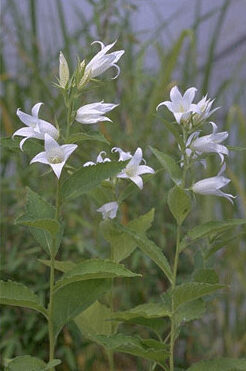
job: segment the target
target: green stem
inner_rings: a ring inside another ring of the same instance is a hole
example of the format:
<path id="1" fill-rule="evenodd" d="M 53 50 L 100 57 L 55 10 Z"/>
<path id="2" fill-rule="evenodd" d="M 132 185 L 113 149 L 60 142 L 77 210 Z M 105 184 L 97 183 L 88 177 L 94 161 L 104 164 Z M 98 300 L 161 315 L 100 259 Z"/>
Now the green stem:
<path id="1" fill-rule="evenodd" d="M 174 299 L 172 294 L 172 310 L 171 323 L 170 342 L 170 360 L 169 358 L 170 371 L 174 371 L 174 354 L 175 334 L 175 316 Z M 177 228 L 176 248 L 174 263 L 173 272 L 172 291 L 172 293 L 175 288 L 176 284 L 176 280 L 178 263 L 179 255 L 180 235 L 180 225 L 178 225 Z"/>
<path id="2" fill-rule="evenodd" d="M 114 280 L 112 277 L 111 282 L 111 288 L 109 301 L 111 313 L 115 312 L 114 311 L 113 293 L 114 284 Z M 109 365 L 109 369 L 110 371 L 114 371 L 114 352 L 111 350 L 109 350 L 108 353 Z M 111 246 L 110 251 L 110 257 L 113 262 L 114 260 L 114 256 L 113 249 Z M 111 325 L 111 334 L 115 333 L 114 332 L 114 325 L 112 320 Z"/>
<path id="3" fill-rule="evenodd" d="M 55 261 L 56 239 L 54 239 L 53 242 L 53 250 L 51 251 L 50 266 L 50 294 L 48 310 L 48 320 L 49 342 L 49 361 L 52 361 L 54 358 L 55 345 L 55 341 L 53 323 L 53 308 L 54 302 L 53 298 L 54 294 L 54 287 L 55 279 L 54 279 Z M 56 207 L 55 220 L 59 220 L 60 203 L 59 190 L 59 180 L 57 180 L 56 195 Z"/>

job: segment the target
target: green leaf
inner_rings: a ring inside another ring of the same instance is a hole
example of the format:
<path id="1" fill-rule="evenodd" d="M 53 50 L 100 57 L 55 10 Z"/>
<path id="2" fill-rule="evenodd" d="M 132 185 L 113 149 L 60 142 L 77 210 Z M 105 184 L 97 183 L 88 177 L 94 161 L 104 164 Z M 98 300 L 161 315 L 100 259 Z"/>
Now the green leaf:
<path id="1" fill-rule="evenodd" d="M 174 308 L 176 309 L 182 304 L 187 302 L 192 301 L 206 295 L 210 294 L 219 289 L 225 288 L 223 287 L 225 286 L 218 284 L 212 284 L 196 282 L 189 282 L 175 287 L 172 293 L 174 302 Z"/>
<path id="2" fill-rule="evenodd" d="M 155 361 L 160 364 L 163 365 L 165 361 L 169 356 L 168 349 L 167 345 L 164 344 L 152 339 L 143 339 L 139 337 L 128 336 L 119 334 L 115 334 L 117 335 L 105 336 L 101 335 L 97 337 L 97 341 L 104 347 L 109 350 L 113 350 L 117 352 L 127 353 L 133 355 L 147 359 Z"/>
<path id="3" fill-rule="evenodd" d="M 167 202 L 170 210 L 172 214 L 176 220 L 178 225 L 181 225 L 189 213 L 191 209 L 191 202 L 190 198 L 186 192 L 182 189 L 180 187 L 174 186 L 169 192 Z"/>
<path id="4" fill-rule="evenodd" d="M 23 151 L 29 155 L 33 157 L 36 153 L 44 151 L 43 150 L 43 146 L 41 145 L 39 140 L 32 139 L 28 139 L 23 146 Z M 18 137 L 20 138 L 14 137 L 16 138 L 10 137 L 3 137 L 5 138 L 0 138 L 0 143 L 2 147 L 10 150 L 14 152 L 20 152 L 20 148 L 19 145 L 22 138 Z"/>
<path id="5" fill-rule="evenodd" d="M 88 280 L 93 279 L 97 279 L 123 277 L 136 277 L 141 275 L 132 272 L 124 267 L 124 265 L 120 264 L 114 262 L 109 260 L 95 259 L 89 259 L 75 265 L 72 269 L 65 273 L 61 279 L 56 282 L 54 289 L 55 291 L 61 287 L 68 284 L 72 282 Z"/>
<path id="6" fill-rule="evenodd" d="M 171 178 L 176 185 L 181 185 L 182 181 L 182 173 L 181 169 L 174 159 L 168 155 L 150 146 L 150 148 L 153 153 L 159 161 L 164 168 L 168 173 Z"/>
<path id="7" fill-rule="evenodd" d="M 0 281 L 0 304 L 10 305 L 28 308 L 35 310 L 41 313 L 47 318 L 47 311 L 42 305 L 39 297 L 30 289 L 23 284 L 11 281 Z"/>
<path id="8" fill-rule="evenodd" d="M 111 310 L 107 306 L 100 303 L 100 302 L 96 301 L 87 309 L 74 319 L 75 322 L 82 334 L 89 338 L 94 338 L 95 335 L 110 335 L 112 332 L 112 321 L 110 321 L 112 314 Z"/>
<path id="9" fill-rule="evenodd" d="M 53 219 L 54 221 L 55 215 L 55 208 L 48 203 L 40 197 L 37 193 L 33 192 L 30 188 L 27 188 L 27 193 L 26 212 L 24 216 L 27 220 L 34 220 L 32 221 L 43 219 Z M 48 231 L 42 230 L 38 228 L 29 226 L 30 231 L 37 242 L 38 242 L 49 256 L 52 250 L 54 241 L 52 237 Z M 55 252 L 58 251 L 63 232 L 61 227 L 56 239 L 56 248 Z"/>
<path id="10" fill-rule="evenodd" d="M 193 280 L 197 282 L 208 283 L 212 284 L 216 284 L 219 282 L 219 278 L 216 272 L 212 269 L 197 269 L 193 274 Z"/>
<path id="11" fill-rule="evenodd" d="M 166 275 L 170 282 L 172 282 L 172 273 L 171 268 L 167 260 L 167 259 L 160 248 L 152 241 L 143 235 L 138 233 L 135 231 L 121 225 L 115 223 L 115 227 L 119 229 L 118 230 L 123 232 L 130 237 L 145 254 L 156 263 L 163 272 Z"/>
<path id="12" fill-rule="evenodd" d="M 181 242 L 180 249 L 183 250 L 186 246 L 190 244 L 196 240 L 220 233 L 230 228 L 236 227 L 241 225 L 246 224 L 246 219 L 227 219 L 229 220 L 221 221 L 211 221 L 197 226 L 191 229 L 184 238 Z"/>
<path id="13" fill-rule="evenodd" d="M 67 143 L 75 143 L 83 141 L 98 141 L 109 145 L 110 144 L 106 138 L 99 132 L 95 132 L 91 131 L 90 133 L 79 133 L 73 134 L 68 138 Z"/>
<path id="14" fill-rule="evenodd" d="M 20 217 L 16 220 L 17 225 L 18 224 L 20 224 L 40 229 L 51 234 L 53 238 L 55 237 L 59 230 L 60 226 L 58 221 L 54 219 L 30 219 L 25 215 L 24 215 Z"/>
<path id="15" fill-rule="evenodd" d="M 58 359 L 53 360 L 47 364 L 43 361 L 37 358 L 27 355 L 25 356 L 20 356 L 15 358 L 8 363 L 6 371 L 44 371 L 52 369 L 55 366 L 59 365 L 62 362 Z"/>
<path id="16" fill-rule="evenodd" d="M 106 279 L 92 279 L 88 280 L 71 282 L 56 289 L 54 293 L 53 315 L 54 335 L 56 338 L 64 325 L 73 319 L 85 310 L 97 300 L 110 289 L 110 280 Z"/>
<path id="17" fill-rule="evenodd" d="M 73 174 L 68 178 L 64 182 L 61 187 L 61 192 L 63 197 L 70 199 L 77 197 L 91 190 L 101 184 L 102 181 L 110 177 L 115 176 L 126 166 L 127 162 L 123 161 L 116 162 L 116 161 L 101 163 L 91 166 L 86 167 L 82 167 Z"/>
<path id="18" fill-rule="evenodd" d="M 175 320 L 178 325 L 182 322 L 186 322 L 194 320 L 201 318 L 204 314 L 206 309 L 206 305 L 202 299 L 198 299 L 190 302 L 184 303 L 185 304 L 179 306 L 175 314 Z"/>
<path id="19" fill-rule="evenodd" d="M 55 269 L 62 272 L 67 272 L 74 268 L 76 265 L 77 264 L 71 261 L 61 261 L 55 260 Z M 50 260 L 47 260 L 39 259 L 40 262 L 45 265 L 49 267 L 50 267 Z"/>
<path id="20" fill-rule="evenodd" d="M 15 358 L 8 363 L 6 371 L 42 371 L 47 370 L 45 362 L 37 358 L 27 355 L 25 356 L 20 356 Z"/>
<path id="21" fill-rule="evenodd" d="M 119 262 L 127 258 L 137 247 L 137 243 L 131 237 L 115 228 L 115 224 L 108 220 L 101 222 L 101 227 L 105 238 L 111 245 L 113 253 L 113 261 Z M 146 232 L 150 228 L 154 218 L 154 208 L 147 213 L 131 221 L 127 225 L 127 227 L 137 232 L 142 233 Z"/>
<path id="22" fill-rule="evenodd" d="M 187 370 L 189 371 L 240 371 L 245 371 L 246 369 L 246 359 L 240 359 L 224 358 L 220 358 L 222 359 L 209 360 L 205 361 L 201 361 L 194 364 Z"/>
<path id="23" fill-rule="evenodd" d="M 149 303 L 145 304 L 139 305 L 126 311 L 118 312 L 114 313 L 111 317 L 117 320 L 121 320 L 126 321 L 141 317 L 146 319 L 159 318 L 170 316 L 171 316 L 171 309 L 167 306 L 161 303 Z"/>

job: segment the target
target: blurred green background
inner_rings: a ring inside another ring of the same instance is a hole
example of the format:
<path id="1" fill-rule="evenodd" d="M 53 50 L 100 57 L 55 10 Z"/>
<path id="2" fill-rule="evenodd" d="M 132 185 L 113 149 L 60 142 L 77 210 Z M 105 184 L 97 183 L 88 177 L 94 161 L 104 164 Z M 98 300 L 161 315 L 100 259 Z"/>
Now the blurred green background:
<path id="1" fill-rule="evenodd" d="M 158 103 L 168 98 L 170 87 L 177 83 L 182 90 L 194 85 L 198 90 L 199 99 L 206 93 L 212 98 L 216 97 L 215 106 L 222 106 L 212 119 L 230 133 L 228 145 L 246 147 L 245 74 L 246 36 L 244 29 L 246 5 L 244 1 L 163 1 L 159 3 L 154 1 L 94 0 L 72 1 L 5 0 L 1 2 L 2 20 L 1 47 L 1 137 L 11 136 L 21 125 L 15 113 L 18 106 L 27 113 L 36 102 L 44 102 L 40 117 L 63 126 L 65 119 L 65 109 L 62 97 L 52 84 L 57 76 L 59 50 L 63 51 L 71 69 L 75 66 L 77 56 L 88 61 L 96 52 L 96 47 L 89 44 L 95 40 L 101 40 L 106 44 L 118 38 L 117 50 L 123 48 L 126 52 L 120 61 L 121 73 L 117 80 L 109 80 L 110 71 L 103 75 L 100 82 L 82 96 L 81 105 L 103 99 L 107 102 L 121 103 L 112 114 L 113 124 L 100 125 L 100 130 L 113 145 L 132 151 L 141 145 L 149 165 L 157 169 L 158 164 L 151 154 L 148 144 L 169 153 L 179 160 L 177 146 L 160 118 L 172 120 L 170 113 L 163 108 L 157 116 L 155 108 Z M 246 357 L 246 302 L 245 289 L 246 231 L 241 229 L 216 242 L 222 247 L 211 260 L 222 281 L 228 284 L 228 289 L 216 296 L 205 317 L 184 327 L 176 346 L 177 365 L 184 368 L 197 360 L 221 356 Z M 55 186 L 53 174 L 42 175 L 39 166 L 28 166 L 32 154 L 17 152 L 3 146 L 1 156 L 1 279 L 20 281 L 30 286 L 42 296 L 48 288 L 48 270 L 37 261 L 45 256 L 27 230 L 15 224 L 15 219 L 24 212 L 26 185 L 53 203 Z M 59 258 L 74 260 L 87 257 L 109 256 L 109 249 L 98 228 L 100 217 L 96 212 L 97 201 L 86 196 L 64 206 L 65 234 Z M 127 199 L 121 210 L 122 221 L 126 222 L 154 207 L 156 211 L 154 223 L 148 234 L 164 251 L 172 261 L 175 244 L 175 231 L 172 217 L 166 205 L 167 192 L 171 185 L 168 176 L 161 172 L 146 184 L 142 192 L 136 192 Z M 3 360 L 19 355 L 30 354 L 46 359 L 48 352 L 47 329 L 43 320 L 33 312 L 18 308 L 1 308 L 1 329 L 0 352 Z M 234 208 L 224 199 L 198 197 L 192 214 L 186 228 L 202 221 L 246 216 L 246 152 L 232 149 L 227 168 L 227 176 L 231 178 L 230 192 L 238 195 Z M 143 280 L 119 281 L 115 293 L 115 306 L 124 309 L 143 303 L 165 291 L 167 286 L 158 268 L 137 249 L 125 262 L 128 267 L 143 274 Z M 107 358 L 100 347 L 87 341 L 72 324 L 65 328 L 59 338 L 56 357 L 64 360 L 57 370 L 108 370 Z M 193 264 L 200 266 L 202 258 L 201 245 L 182 254 L 179 269 L 179 282 L 192 272 Z M 110 151 L 111 147 L 97 142 L 83 142 L 76 153 L 75 166 L 95 158 L 100 150 Z M 149 370 L 148 361 L 118 353 L 116 357 L 117 370 Z M 209 159 L 207 170 L 197 169 L 197 178 L 216 175 L 219 164 L 218 159 Z M 125 325 L 119 329 L 126 333 L 138 333 L 145 337 L 149 331 L 141 326 Z"/>

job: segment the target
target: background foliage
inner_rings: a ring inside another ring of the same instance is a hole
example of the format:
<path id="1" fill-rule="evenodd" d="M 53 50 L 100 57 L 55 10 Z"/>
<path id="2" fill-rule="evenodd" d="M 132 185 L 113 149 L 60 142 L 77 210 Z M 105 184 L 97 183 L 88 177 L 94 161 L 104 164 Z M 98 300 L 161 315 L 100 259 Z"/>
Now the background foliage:
<path id="1" fill-rule="evenodd" d="M 135 33 L 129 19 L 138 9 L 137 2 L 125 5 L 124 0 L 106 1 L 87 0 L 93 11 L 89 16 L 80 9 L 81 25 L 74 33 L 68 33 L 62 2 L 54 1 L 59 28 L 54 30 L 53 38 L 58 37 L 63 39 L 63 51 L 71 67 L 75 62 L 75 55 L 91 57 L 95 50 L 89 46 L 93 40 L 102 40 L 106 43 L 118 38 L 117 49 L 124 48 L 126 52 L 120 63 L 121 75 L 117 80 L 104 82 L 84 97 L 86 102 L 98 100 L 103 96 L 106 102 L 120 102 L 120 107 L 112 113 L 113 124 L 101 125 L 100 129 L 112 145 L 86 141 L 76 155 L 77 166 L 84 162 L 95 159 L 97 153 L 101 150 L 109 151 L 114 145 L 133 152 L 138 144 L 143 147 L 149 165 L 157 169 L 158 164 L 147 145 L 168 151 L 175 156 L 175 145 L 160 117 L 155 112 L 156 105 L 167 98 L 171 86 L 176 83 L 183 89 L 193 86 L 210 96 L 214 68 L 217 60 L 216 46 L 224 20 L 230 9 L 230 2 L 226 0 L 221 8 L 216 7 L 201 17 L 198 6 L 192 28 L 183 31 L 168 47 L 158 41 L 158 34 L 169 27 L 170 20 L 159 25 L 158 30 L 148 35 L 147 41 L 141 43 L 141 35 Z M 48 121 L 61 124 L 65 120 L 62 98 L 52 86 L 52 82 L 58 73 L 58 52 L 54 43 L 48 53 L 41 53 L 36 27 L 41 21 L 34 0 L 24 0 L 30 16 L 23 21 L 18 10 L 18 1 L 8 0 L 2 4 L 3 27 L 2 44 L 10 43 L 17 56 L 15 73 L 9 72 L 6 47 L 1 50 L 1 75 L 2 87 L 1 100 L 2 118 L 1 137 L 9 136 L 20 126 L 15 111 L 20 106 L 26 113 L 33 104 L 39 101 L 45 102 L 42 114 Z M 176 347 L 180 368 L 200 359 L 224 356 L 236 358 L 246 356 L 245 287 L 246 232 L 241 229 L 241 234 L 228 232 L 226 239 L 216 241 L 214 248 L 223 247 L 211 261 L 222 281 L 228 284 L 228 289 L 218 294 L 203 320 L 186 325 Z M 26 186 L 46 196 L 53 203 L 55 185 L 51 174 L 40 175 L 39 167 L 27 165 L 32 157 L 20 153 L 16 154 L 10 148 L 6 148 L 3 141 L 2 153 L 1 178 L 2 216 L 1 221 L 1 278 L 24 282 L 38 292 L 48 288 L 48 272 L 46 267 L 37 260 L 44 258 L 43 253 L 24 227 L 15 224 L 15 219 L 23 213 Z M 231 191 L 239 195 L 234 208 L 223 199 L 197 197 L 197 206 L 189 219 L 190 224 L 215 219 L 246 217 L 246 170 L 245 151 L 236 151 L 233 146 L 246 147 L 245 91 L 239 62 L 237 73 L 220 82 L 216 93 L 216 106 L 224 106 L 216 114 L 215 120 L 230 132 L 230 144 L 232 150 L 227 173 L 232 180 Z M 92 257 L 107 257 L 109 253 L 108 247 L 97 227 L 101 218 L 95 211 L 101 202 L 95 193 L 93 202 L 89 202 L 87 196 L 80 197 L 76 203 L 69 202 L 63 211 L 66 222 L 63 244 L 58 258 L 73 260 Z M 173 219 L 167 207 L 167 191 L 170 187 L 170 181 L 165 174 L 160 173 L 146 184 L 143 191 L 133 193 L 123 205 L 121 210 L 123 223 L 145 213 L 154 207 L 156 211 L 154 222 L 148 234 L 164 251 L 172 261 L 175 242 Z M 18 308 L 1 308 L 2 332 L 0 347 L 2 359 L 27 354 L 32 354 L 44 359 L 47 355 L 47 329 L 42 319 L 31 311 Z M 143 275 L 143 280 L 118 280 L 115 306 L 122 310 L 147 302 L 149 297 L 160 295 L 166 288 L 167 283 L 160 279 L 160 270 L 137 249 L 126 262 L 128 268 Z M 56 357 L 66 360 L 57 370 L 107 370 L 107 359 L 102 350 L 81 336 L 73 323 L 64 329 L 60 338 Z M 199 68 L 197 48 L 199 41 L 199 31 L 205 21 L 210 17 L 215 31 L 209 41 L 203 68 Z M 197 268 L 201 266 L 201 252 L 198 246 L 181 257 L 179 270 L 180 283 L 190 271 L 191 262 L 195 261 Z M 118 370 L 148 370 L 148 362 L 141 359 L 118 353 L 116 358 Z M 158 67 L 153 69 L 147 68 L 145 62 L 151 44 L 158 57 Z M 144 338 L 148 333 L 147 328 L 125 325 L 120 331 L 128 333 L 140 333 Z M 172 120 L 167 110 L 162 110 L 161 118 Z M 213 163 L 211 159 L 206 174 L 213 172 Z M 234 53 L 232 45 L 226 53 Z"/>

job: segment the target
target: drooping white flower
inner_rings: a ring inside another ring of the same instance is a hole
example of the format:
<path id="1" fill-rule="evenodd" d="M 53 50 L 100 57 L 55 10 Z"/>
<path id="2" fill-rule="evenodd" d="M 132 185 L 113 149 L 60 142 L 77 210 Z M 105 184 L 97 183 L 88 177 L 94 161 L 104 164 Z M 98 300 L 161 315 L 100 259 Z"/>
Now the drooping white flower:
<path id="1" fill-rule="evenodd" d="M 103 213 L 102 214 L 103 219 L 109 219 L 107 218 L 113 219 L 115 218 L 117 213 L 118 207 L 118 203 L 116 202 L 111 202 L 104 204 L 104 205 L 97 209 L 97 212 Z"/>
<path id="2" fill-rule="evenodd" d="M 208 119 L 213 113 L 219 109 L 219 107 L 215 108 L 212 111 L 211 108 L 214 101 L 215 100 L 207 99 L 207 95 L 206 94 L 197 104 L 193 104 L 193 113 L 195 113 L 194 118 L 195 121 L 199 121 Z"/>
<path id="3" fill-rule="evenodd" d="M 187 141 L 186 146 L 187 150 L 189 150 L 199 155 L 203 153 L 212 153 L 212 152 L 216 153 L 220 156 L 221 162 L 221 163 L 224 162 L 224 155 L 228 155 L 230 153 L 229 152 L 226 146 L 219 144 L 228 138 L 228 132 L 217 132 L 218 129 L 216 124 L 214 122 L 210 122 L 213 128 L 212 134 L 207 135 L 200 137 L 199 136 L 199 132 L 195 132 L 191 134 Z M 186 153 L 189 155 L 190 152 Z"/>
<path id="4" fill-rule="evenodd" d="M 60 50 L 59 61 L 59 82 L 61 87 L 64 88 L 65 88 L 68 82 L 69 78 L 69 69 L 68 64 L 62 52 Z"/>
<path id="5" fill-rule="evenodd" d="M 132 156 L 130 152 L 126 152 L 121 149 L 122 148 L 117 147 L 113 147 L 111 150 L 112 153 L 117 152 L 119 153 L 119 161 L 124 161 L 128 160 L 132 158 Z"/>
<path id="6" fill-rule="evenodd" d="M 38 115 L 40 107 L 43 103 L 41 102 L 34 105 L 32 109 L 32 114 L 30 115 L 23 112 L 18 108 L 17 111 L 17 115 L 20 119 L 27 127 L 24 127 L 14 132 L 13 137 L 17 135 L 18 136 L 22 136 L 25 138 L 20 141 L 20 149 L 23 150 L 23 145 L 28 138 L 34 138 L 43 140 L 46 133 L 50 135 L 52 138 L 56 139 L 59 137 L 59 133 L 57 129 L 50 123 L 41 119 L 39 119 Z"/>
<path id="7" fill-rule="evenodd" d="M 177 86 L 175 86 L 171 89 L 170 93 L 170 97 L 171 101 L 165 101 L 160 103 L 156 108 L 157 111 L 162 105 L 168 106 L 167 107 L 173 114 L 178 124 L 189 119 L 193 111 L 194 107 L 192 103 L 195 96 L 195 94 L 197 90 L 196 88 L 192 87 L 186 90 L 183 96 L 181 94 Z"/>
<path id="8" fill-rule="evenodd" d="M 112 120 L 105 116 L 103 115 L 106 113 L 112 110 L 118 106 L 118 104 L 103 103 L 103 101 L 95 103 L 93 103 L 85 105 L 81 107 L 77 110 L 76 118 L 74 119 L 79 122 L 83 124 L 94 124 L 98 122 L 109 121 L 111 122 Z"/>
<path id="9" fill-rule="evenodd" d="M 83 167 L 91 166 L 92 165 L 96 165 L 98 163 L 111 162 L 111 161 L 109 158 L 105 157 L 104 159 L 102 155 L 106 155 L 106 152 L 105 151 L 101 151 L 97 157 L 96 162 L 97 163 L 90 161 L 89 161 L 83 164 Z"/>
<path id="10" fill-rule="evenodd" d="M 236 196 L 222 192 L 220 189 L 227 185 L 230 181 L 231 180 L 221 175 L 224 172 L 225 168 L 225 164 L 224 164 L 219 172 L 217 176 L 208 178 L 206 178 L 195 183 L 192 187 L 193 192 L 204 195 L 213 195 L 217 196 L 224 197 L 230 201 L 233 205 L 233 198 L 236 198 Z"/>
<path id="11" fill-rule="evenodd" d="M 105 46 L 101 41 L 95 41 L 91 44 L 99 43 L 101 47 L 101 51 L 98 52 L 92 59 L 88 64 L 85 69 L 85 75 L 90 74 L 91 78 L 97 77 L 99 75 L 103 73 L 107 70 L 112 67 L 114 67 L 117 69 L 117 73 L 115 77 L 113 79 L 117 78 L 118 77 L 120 73 L 120 69 L 118 65 L 116 64 L 124 53 L 126 51 L 122 50 L 112 52 L 108 54 L 106 53 L 115 45 L 116 41 L 110 44 Z"/>
<path id="12" fill-rule="evenodd" d="M 142 150 L 141 148 L 138 148 L 127 165 L 126 168 L 121 171 L 117 176 L 119 178 L 127 178 L 134 182 L 141 190 L 143 187 L 143 181 L 141 177 L 139 176 L 141 175 L 149 173 L 155 173 L 155 172 L 151 167 L 144 165 L 140 165 L 143 159 Z"/>
<path id="13" fill-rule="evenodd" d="M 61 172 L 65 164 L 69 157 L 72 153 L 78 146 L 74 144 L 68 144 L 62 145 L 60 146 L 50 135 L 46 134 L 45 135 L 45 142 L 44 140 L 45 147 L 45 151 L 41 152 L 34 157 L 31 161 L 30 163 L 38 162 L 46 164 L 51 166 L 51 167 L 58 179 L 60 178 Z"/>

